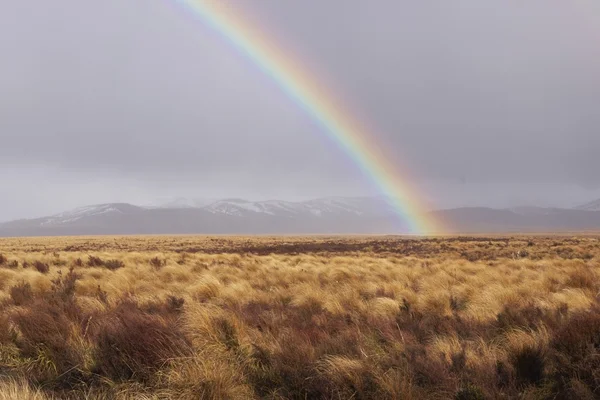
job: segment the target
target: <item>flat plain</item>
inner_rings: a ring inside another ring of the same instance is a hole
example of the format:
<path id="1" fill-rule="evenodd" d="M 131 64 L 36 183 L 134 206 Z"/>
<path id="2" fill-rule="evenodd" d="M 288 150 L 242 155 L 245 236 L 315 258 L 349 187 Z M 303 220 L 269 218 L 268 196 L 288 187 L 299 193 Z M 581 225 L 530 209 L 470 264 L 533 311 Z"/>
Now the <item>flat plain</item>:
<path id="1" fill-rule="evenodd" d="M 34 238 L 0 240 L 0 399 L 86 398 L 91 399 L 481 399 L 513 398 L 534 399 L 597 398 L 600 394 L 600 235 L 547 236 L 405 237 L 197 237 L 173 236 Z"/>

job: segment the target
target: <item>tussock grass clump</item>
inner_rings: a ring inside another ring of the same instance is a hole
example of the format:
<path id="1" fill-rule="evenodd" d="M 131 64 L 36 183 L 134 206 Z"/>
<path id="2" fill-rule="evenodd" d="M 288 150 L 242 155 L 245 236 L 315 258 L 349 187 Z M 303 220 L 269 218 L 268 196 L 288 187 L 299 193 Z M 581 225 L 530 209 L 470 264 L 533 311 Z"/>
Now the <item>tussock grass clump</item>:
<path id="1" fill-rule="evenodd" d="M 0 400 L 51 400 L 47 396 L 38 389 L 32 389 L 25 379 L 15 380 L 7 379 L 9 380 L 0 381 Z"/>
<path id="2" fill-rule="evenodd" d="M 600 283 L 600 241 L 592 235 L 573 238 L 514 237 L 508 238 L 486 237 L 434 238 L 218 238 L 174 237 L 3 239 L 0 275 L 0 398 L 50 398 L 315 399 L 395 399 L 596 398 L 600 384 Z"/>

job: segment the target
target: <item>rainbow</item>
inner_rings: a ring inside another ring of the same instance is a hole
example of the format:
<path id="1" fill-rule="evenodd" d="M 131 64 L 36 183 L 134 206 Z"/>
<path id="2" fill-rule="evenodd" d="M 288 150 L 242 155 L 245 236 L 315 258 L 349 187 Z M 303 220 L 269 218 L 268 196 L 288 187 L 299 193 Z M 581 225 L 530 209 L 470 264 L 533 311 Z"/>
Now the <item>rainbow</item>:
<path id="1" fill-rule="evenodd" d="M 300 64 L 287 55 L 271 41 L 267 40 L 258 30 L 247 23 L 221 0 L 176 0 L 179 4 L 183 5 L 197 16 L 206 24 L 226 38 L 235 48 L 253 62 L 266 74 L 273 79 L 282 90 L 318 122 L 329 137 L 344 150 L 357 166 L 378 188 L 391 202 L 398 215 L 413 234 L 438 233 L 442 231 L 440 223 L 429 216 L 417 194 L 419 192 L 409 184 L 410 179 L 402 179 L 394 167 L 372 143 L 373 137 L 361 130 L 360 124 L 333 102 L 333 96 L 325 92 L 316 80 L 301 69 Z"/>

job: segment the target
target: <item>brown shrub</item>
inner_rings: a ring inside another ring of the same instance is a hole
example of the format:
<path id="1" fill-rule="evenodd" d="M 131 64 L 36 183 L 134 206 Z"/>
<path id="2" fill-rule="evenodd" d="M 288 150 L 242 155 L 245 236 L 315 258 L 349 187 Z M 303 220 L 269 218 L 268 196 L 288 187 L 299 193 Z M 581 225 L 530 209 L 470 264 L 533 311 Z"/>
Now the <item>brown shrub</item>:
<path id="1" fill-rule="evenodd" d="M 450 367 L 438 357 L 427 353 L 425 347 L 418 345 L 412 345 L 407 348 L 405 355 L 408 359 L 408 363 L 415 383 L 419 387 L 444 391 L 448 391 L 453 392 L 452 387 L 456 385 L 455 378 L 450 372 Z"/>
<path id="2" fill-rule="evenodd" d="M 36 260 L 33 264 L 34 268 L 39 272 L 43 274 L 47 274 L 48 273 L 50 269 L 49 265 L 38 260 Z"/>
<path id="3" fill-rule="evenodd" d="M 582 254 L 581 255 L 581 259 L 585 261 L 589 261 L 595 258 L 594 254 L 587 252 Z"/>
<path id="4" fill-rule="evenodd" d="M 149 262 L 151 266 L 158 270 L 159 269 L 160 269 L 166 265 L 166 260 L 162 259 L 161 259 L 158 257 L 153 257 Z"/>
<path id="5" fill-rule="evenodd" d="M 8 260 L 4 255 L 0 253 L 0 266 L 2 266 L 8 262 Z"/>
<path id="6" fill-rule="evenodd" d="M 578 313 L 557 330 L 550 344 L 552 358 L 555 370 L 553 378 L 558 383 L 561 392 L 566 393 L 574 389 L 568 385 L 573 378 L 578 380 L 577 386 L 581 391 L 583 387 L 587 387 L 594 391 L 600 386 L 600 360 L 598 356 L 600 349 L 600 308 L 596 305 L 591 311 Z"/>
<path id="7" fill-rule="evenodd" d="M 115 259 L 107 260 L 103 260 L 99 257 L 91 255 L 88 258 L 87 265 L 91 267 L 104 267 L 110 270 L 114 270 L 122 268 L 125 266 L 123 261 Z"/>
<path id="8" fill-rule="evenodd" d="M 451 295 L 449 299 L 450 307 L 452 311 L 457 312 L 466 309 L 468 301 L 465 297 L 455 296 L 456 295 Z"/>
<path id="9" fill-rule="evenodd" d="M 173 295 L 169 295 L 164 301 L 154 301 L 147 303 L 140 307 L 141 310 L 150 314 L 157 315 L 169 319 L 173 317 L 177 317 L 182 312 L 185 303 L 185 299 Z"/>
<path id="10" fill-rule="evenodd" d="M 532 329 L 544 326 L 551 328 L 555 328 L 561 326 L 565 321 L 568 315 L 568 305 L 564 303 L 559 304 L 553 309 L 543 309 L 532 302 L 522 304 L 514 302 L 505 305 L 502 311 L 498 314 L 496 324 L 501 330 L 508 330 L 514 328 L 523 328 Z"/>
<path id="11" fill-rule="evenodd" d="M 222 317 L 218 317 L 214 322 L 215 327 L 221 343 L 225 345 L 228 350 L 233 350 L 239 348 L 239 343 L 236 330 L 234 326 L 229 319 Z"/>
<path id="12" fill-rule="evenodd" d="M 474 385 L 470 384 L 464 387 L 460 388 L 457 392 L 454 397 L 455 400 L 485 400 L 486 397 L 482 389 Z"/>
<path id="13" fill-rule="evenodd" d="M 125 300 L 93 325 L 91 336 L 96 346 L 95 359 L 96 363 L 95 368 L 96 373 L 120 381 L 133 380 L 148 381 L 159 368 L 165 366 L 169 359 L 187 354 L 189 350 L 189 344 L 177 324 L 169 324 L 160 316 L 147 313 L 142 310 L 132 300 Z"/>
<path id="14" fill-rule="evenodd" d="M 18 306 L 21 306 L 26 304 L 33 300 L 33 292 L 30 284 L 25 282 L 21 282 L 21 283 L 10 288 L 10 296 L 14 304 Z"/>
<path id="15" fill-rule="evenodd" d="M 104 265 L 104 261 L 99 257 L 91 255 L 89 255 L 87 265 L 91 267 L 100 267 Z"/>
<path id="16" fill-rule="evenodd" d="M 178 313 L 183 311 L 183 307 L 185 302 L 185 299 L 183 298 L 170 295 L 170 296 L 167 297 L 167 309 L 169 313 Z"/>
<path id="17" fill-rule="evenodd" d="M 577 378 L 572 378 L 569 383 L 565 394 L 567 399 L 592 400 L 598 397 L 594 395 L 594 390 L 581 380 Z"/>
<path id="18" fill-rule="evenodd" d="M 57 300 L 63 303 L 72 303 L 74 299 L 75 290 L 77 281 L 81 276 L 75 272 L 73 267 L 71 267 L 68 272 L 63 278 L 62 271 L 58 271 L 58 277 L 52 280 L 52 296 Z"/>
<path id="19" fill-rule="evenodd" d="M 301 336 L 292 334 L 286 337 L 286 345 L 279 351 L 272 353 L 267 352 L 263 349 L 258 353 L 254 354 L 262 367 L 249 371 L 249 379 L 259 396 L 268 396 L 269 393 L 280 392 L 283 398 L 297 399 L 310 398 L 333 398 L 331 383 L 327 378 L 315 374 L 316 363 L 320 354 L 315 350 L 309 341 Z"/>
<path id="20" fill-rule="evenodd" d="M 96 298 L 102 302 L 104 304 L 108 304 L 108 293 L 101 288 L 100 285 L 98 285 L 96 291 Z"/>
<path id="21" fill-rule="evenodd" d="M 37 361 L 31 373 L 34 379 L 49 379 L 54 378 L 79 365 L 81 360 L 79 356 L 69 342 L 71 335 L 70 323 L 64 311 L 56 305 L 40 299 L 32 303 L 27 309 L 16 313 L 10 317 L 16 325 L 20 334 L 16 342 L 22 355 Z"/>
<path id="22" fill-rule="evenodd" d="M 12 332 L 10 328 L 9 319 L 7 315 L 1 315 L 0 313 L 0 345 L 10 343 L 13 337 Z"/>
<path id="23" fill-rule="evenodd" d="M 532 303 L 523 304 L 517 303 L 509 303 L 504 306 L 502 310 L 497 316 L 497 323 L 500 328 L 505 330 L 515 328 L 534 328 L 539 326 L 543 321 L 545 313 L 540 307 Z"/>
<path id="24" fill-rule="evenodd" d="M 341 378 L 333 382 L 330 375 L 316 373 L 320 361 L 329 356 L 340 355 L 355 359 L 360 357 L 360 335 L 355 328 L 350 328 L 354 322 L 349 318 L 330 314 L 316 301 L 309 301 L 299 306 L 285 306 L 279 303 L 251 302 L 238 311 L 239 318 L 260 331 L 267 331 L 285 345 L 278 349 L 270 351 L 258 344 L 254 344 L 252 358 L 257 368 L 253 368 L 248 371 L 249 379 L 259 396 L 267 396 L 271 393 L 278 392 L 285 398 L 349 398 L 353 396 L 359 398 L 377 398 L 375 394 L 370 392 L 374 390 L 374 378 L 365 372 L 354 388 L 349 380 Z M 239 341 L 236 329 L 227 318 L 219 318 L 215 323 L 220 341 L 230 350 L 237 351 Z"/>
<path id="25" fill-rule="evenodd" d="M 104 262 L 104 267 L 108 269 L 113 271 L 124 267 L 125 265 L 122 260 L 112 259 L 112 260 L 108 260 Z"/>
<path id="26" fill-rule="evenodd" d="M 546 350 L 540 346 L 525 346 L 520 349 L 516 350 L 508 356 L 514 368 L 517 380 L 520 384 L 536 384 L 540 383 L 544 376 L 547 363 Z"/>
<path id="27" fill-rule="evenodd" d="M 514 371 L 512 367 L 502 361 L 496 361 L 495 366 L 495 382 L 489 382 L 493 385 L 501 389 L 509 387 L 513 383 L 514 379 Z"/>
<path id="28" fill-rule="evenodd" d="M 486 261 L 496 260 L 496 255 L 493 253 L 483 251 L 479 250 L 472 250 L 468 251 L 462 251 L 461 256 L 470 262 L 475 262 L 483 260 Z"/>

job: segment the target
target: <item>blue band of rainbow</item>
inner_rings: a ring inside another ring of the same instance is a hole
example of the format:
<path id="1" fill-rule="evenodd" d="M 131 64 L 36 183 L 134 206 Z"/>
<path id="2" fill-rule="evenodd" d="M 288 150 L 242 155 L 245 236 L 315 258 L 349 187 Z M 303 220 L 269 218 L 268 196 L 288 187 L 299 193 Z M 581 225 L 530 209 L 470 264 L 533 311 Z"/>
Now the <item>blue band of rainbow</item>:
<path id="1" fill-rule="evenodd" d="M 417 190 L 409 185 L 410 179 L 402 179 L 399 173 L 394 167 L 370 142 L 369 138 L 374 137 L 358 128 L 360 124 L 353 120 L 351 116 L 333 103 L 333 97 L 324 92 L 317 82 L 302 71 L 299 64 L 283 53 L 272 42 L 267 40 L 254 28 L 250 26 L 241 19 L 238 13 L 233 13 L 221 0 L 177 0 L 180 4 L 185 6 L 210 27 L 220 33 L 230 44 L 254 63 L 266 74 L 271 77 L 284 92 L 299 105 L 323 127 L 323 132 L 339 145 L 363 172 L 381 191 L 393 205 L 399 217 L 411 234 L 442 233 L 441 224 L 432 217 L 430 212 L 424 209 Z"/>

